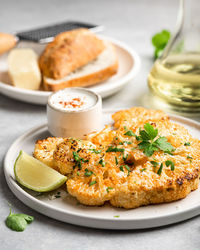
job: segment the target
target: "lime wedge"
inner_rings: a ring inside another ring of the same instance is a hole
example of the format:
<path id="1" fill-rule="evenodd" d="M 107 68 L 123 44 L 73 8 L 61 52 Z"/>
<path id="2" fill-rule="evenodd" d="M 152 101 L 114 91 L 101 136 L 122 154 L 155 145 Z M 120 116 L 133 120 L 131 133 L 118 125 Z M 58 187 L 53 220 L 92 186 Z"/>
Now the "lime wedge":
<path id="1" fill-rule="evenodd" d="M 32 190 L 40 192 L 44 192 L 51 191 L 58 188 L 66 182 L 67 178 L 38 160 L 24 152 L 25 151 L 20 151 L 19 155 L 16 160 L 14 166 L 14 171 L 16 179 L 20 184 Z"/>

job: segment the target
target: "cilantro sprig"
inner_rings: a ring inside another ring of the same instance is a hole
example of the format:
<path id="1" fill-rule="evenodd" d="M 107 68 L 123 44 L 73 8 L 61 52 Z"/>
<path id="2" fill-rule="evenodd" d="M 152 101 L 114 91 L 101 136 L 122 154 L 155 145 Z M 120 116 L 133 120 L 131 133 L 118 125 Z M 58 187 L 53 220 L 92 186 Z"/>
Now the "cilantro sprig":
<path id="1" fill-rule="evenodd" d="M 148 123 L 147 122 L 144 126 L 144 130 L 142 130 L 140 129 L 139 133 L 138 140 L 141 141 L 138 145 L 139 149 L 142 149 L 145 155 L 149 157 L 153 155 L 154 152 L 160 150 L 165 152 L 171 154 L 174 149 L 172 145 L 168 142 L 167 143 L 167 138 L 163 136 L 162 137 L 160 136 L 156 139 L 155 139 L 158 135 L 158 129 L 154 129 L 154 127 Z"/>

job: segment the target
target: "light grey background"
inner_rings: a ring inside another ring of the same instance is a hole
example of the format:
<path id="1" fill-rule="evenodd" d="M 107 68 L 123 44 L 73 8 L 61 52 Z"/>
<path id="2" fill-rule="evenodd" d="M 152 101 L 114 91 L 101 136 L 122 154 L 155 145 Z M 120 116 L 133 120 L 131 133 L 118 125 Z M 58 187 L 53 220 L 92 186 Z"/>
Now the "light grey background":
<path id="1" fill-rule="evenodd" d="M 19 250 L 36 249 L 110 249 L 137 249 L 164 249 L 200 249 L 200 216 L 178 224 L 160 228 L 146 230 L 128 231 L 95 230 L 66 224 L 41 215 L 21 203 L 10 191 L 5 181 L 3 171 L 3 158 L 10 144 L 20 135 L 32 127 L 46 121 L 45 107 L 32 105 L 16 101 L 0 95 L 0 160 L 1 164 L 0 169 L 0 249 L 4 250 L 11 249 Z M 119 93 L 103 101 L 104 108 L 109 108 L 139 105 L 144 105 L 148 107 L 148 103 L 144 97 L 147 95 L 148 91 L 146 79 L 153 62 L 152 59 L 153 49 L 150 42 L 152 34 L 164 28 L 173 30 L 176 19 L 178 0 L 116 0 L 110 1 L 106 0 L 100 1 L 84 0 L 43 0 L 34 0 L 30 1 L 26 0 L 11 1 L 0 0 L 0 31 L 9 32 L 18 31 L 70 19 L 73 20 L 80 20 L 105 25 L 106 29 L 103 33 L 123 41 L 131 46 L 140 54 L 142 61 L 142 67 L 140 73 L 135 80 L 131 82 Z M 22 233 L 13 232 L 5 226 L 4 221 L 9 212 L 9 207 L 8 202 L 12 204 L 13 211 L 27 213 L 35 217 L 35 221 Z"/>

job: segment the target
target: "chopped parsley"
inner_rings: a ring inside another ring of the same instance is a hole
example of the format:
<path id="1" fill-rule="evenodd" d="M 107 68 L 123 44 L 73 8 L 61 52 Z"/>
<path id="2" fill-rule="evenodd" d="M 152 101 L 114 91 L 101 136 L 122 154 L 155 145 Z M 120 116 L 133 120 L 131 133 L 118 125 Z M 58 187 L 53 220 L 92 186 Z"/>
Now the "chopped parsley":
<path id="1" fill-rule="evenodd" d="M 119 168 L 123 173 L 124 171 L 123 166 L 120 166 Z"/>
<path id="2" fill-rule="evenodd" d="M 77 176 L 80 176 L 80 172 L 78 170 L 77 172 Z"/>
<path id="3" fill-rule="evenodd" d="M 153 166 L 154 167 L 158 166 L 160 164 L 158 162 L 154 161 L 150 161 L 150 162 Z"/>
<path id="4" fill-rule="evenodd" d="M 119 148 L 111 146 L 107 148 L 109 149 L 106 150 L 106 152 L 123 152 L 126 150 L 123 148 Z"/>
<path id="5" fill-rule="evenodd" d="M 187 154 L 187 159 L 193 159 L 193 157 L 192 157 L 188 155 Z"/>
<path id="6" fill-rule="evenodd" d="M 166 163 L 165 164 L 168 168 L 170 166 L 172 171 L 174 171 L 175 167 L 174 168 L 174 163 L 172 161 L 168 160 L 164 162 Z"/>
<path id="7" fill-rule="evenodd" d="M 106 190 L 108 194 L 109 192 L 109 191 L 113 189 L 113 187 L 107 187 Z"/>
<path id="8" fill-rule="evenodd" d="M 93 182 L 90 182 L 89 186 L 91 186 L 97 183 L 96 181 L 91 181 Z"/>
<path id="9" fill-rule="evenodd" d="M 73 151 L 73 156 L 77 166 L 78 166 L 80 170 L 81 168 L 81 164 L 84 163 L 89 162 L 89 160 L 84 160 L 86 159 L 81 158 L 77 152 Z"/>
<path id="10" fill-rule="evenodd" d="M 93 174 L 95 174 L 91 171 L 89 171 L 86 167 L 84 175 L 88 177 L 92 175 Z"/>
<path id="11" fill-rule="evenodd" d="M 128 156 L 128 154 L 125 156 L 124 154 L 123 157 L 124 162 L 127 160 Z"/>
<path id="12" fill-rule="evenodd" d="M 186 142 L 185 141 L 184 146 L 190 146 L 191 145 L 190 142 Z"/>
<path id="13" fill-rule="evenodd" d="M 90 149 L 88 150 L 95 152 L 93 153 L 99 154 L 103 151 L 102 150 Z"/>
<path id="14" fill-rule="evenodd" d="M 132 144 L 132 142 L 128 141 L 123 141 L 123 144 L 127 144 L 128 145 Z"/>
<path id="15" fill-rule="evenodd" d="M 130 173 L 130 167 L 128 165 L 124 165 L 124 166 L 127 170 L 128 172 L 128 176 Z"/>
<path id="16" fill-rule="evenodd" d="M 155 139 L 157 137 L 158 133 L 158 129 L 154 129 L 154 127 L 148 123 L 147 122 L 144 126 L 144 130 L 139 129 L 141 130 L 139 132 L 140 136 L 138 136 L 138 140 L 141 141 L 138 145 L 140 150 L 141 149 L 142 149 L 145 155 L 149 157 L 152 156 L 155 151 L 161 150 L 165 152 L 166 153 L 171 153 L 174 149 L 172 145 L 168 142 L 166 137 L 162 137 L 160 136 L 159 138 Z"/>
<path id="17" fill-rule="evenodd" d="M 144 168 L 139 171 L 143 172 L 147 170 L 148 169 Z"/>
<path id="18" fill-rule="evenodd" d="M 160 176 L 162 172 L 163 167 L 163 163 L 162 162 L 157 172 L 158 175 Z"/>
<path id="19" fill-rule="evenodd" d="M 136 136 L 134 132 L 133 134 L 133 131 L 129 130 L 123 134 L 131 137 L 132 136 Z"/>
<path id="20" fill-rule="evenodd" d="M 103 165 L 101 166 L 104 167 L 105 167 L 105 163 L 102 158 L 101 160 L 100 158 L 99 164 Z"/>
<path id="21" fill-rule="evenodd" d="M 117 157 L 115 155 L 115 162 L 117 166 L 119 162 L 118 161 Z"/>

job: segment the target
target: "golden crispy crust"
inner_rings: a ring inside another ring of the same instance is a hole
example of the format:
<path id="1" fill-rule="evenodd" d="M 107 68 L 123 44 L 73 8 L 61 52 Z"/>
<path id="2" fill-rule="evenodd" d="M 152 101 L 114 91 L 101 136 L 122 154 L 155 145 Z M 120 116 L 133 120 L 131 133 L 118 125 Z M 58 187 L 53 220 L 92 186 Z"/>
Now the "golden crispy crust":
<path id="1" fill-rule="evenodd" d="M 39 65 L 41 70 L 44 75 L 50 78 L 56 79 L 60 79 L 66 76 L 70 73 L 94 60 L 104 49 L 104 43 L 99 39 L 92 33 L 87 29 L 78 29 L 71 31 L 64 32 L 55 37 L 54 41 L 48 44 L 39 59 Z"/>
<path id="2" fill-rule="evenodd" d="M 170 202 L 184 198 L 192 191 L 198 188 L 200 168 L 200 141 L 192 137 L 185 127 L 170 121 L 168 116 L 163 111 L 149 110 L 139 107 L 128 109 L 117 112 L 113 116 L 115 129 L 109 126 L 100 132 L 91 134 L 87 137 L 87 141 L 82 141 L 78 149 L 73 148 L 79 155 L 80 165 L 75 164 L 66 183 L 68 191 L 71 195 L 77 198 L 82 204 L 89 205 L 101 205 L 108 201 L 114 206 L 128 209 L 151 204 Z M 164 136 L 173 147 L 175 149 L 171 155 L 161 150 L 155 151 L 152 156 L 147 156 L 137 145 L 141 142 L 134 136 L 126 134 L 126 130 L 131 130 L 134 134 L 138 135 L 141 127 L 141 130 L 148 121 L 155 129 L 158 129 L 158 136 Z M 64 149 L 64 153 L 68 156 L 73 153 L 69 150 L 65 150 L 65 144 L 61 143 L 59 148 Z M 80 150 L 88 145 L 88 141 L 94 144 L 89 148 L 87 152 Z M 65 168 L 67 163 L 62 160 L 62 151 L 61 149 L 59 159 Z M 174 169 L 170 168 L 165 162 L 170 161 L 174 163 Z M 113 151 L 106 150 L 111 146 L 115 148 L 123 150 Z M 158 171 L 163 164 L 162 170 L 159 175 Z M 152 161 L 158 164 L 153 166 Z M 190 145 L 184 145 L 187 141 Z M 92 149 L 95 148 L 96 152 Z"/>
<path id="3" fill-rule="evenodd" d="M 64 88 L 69 87 L 81 87 L 90 86 L 106 80 L 112 76 L 117 73 L 118 68 L 118 64 L 117 60 L 114 64 L 100 71 L 77 78 L 71 80 L 63 81 L 62 83 L 58 84 L 52 84 L 50 83 L 44 78 L 43 82 L 43 86 L 46 91 L 57 91 Z"/>

